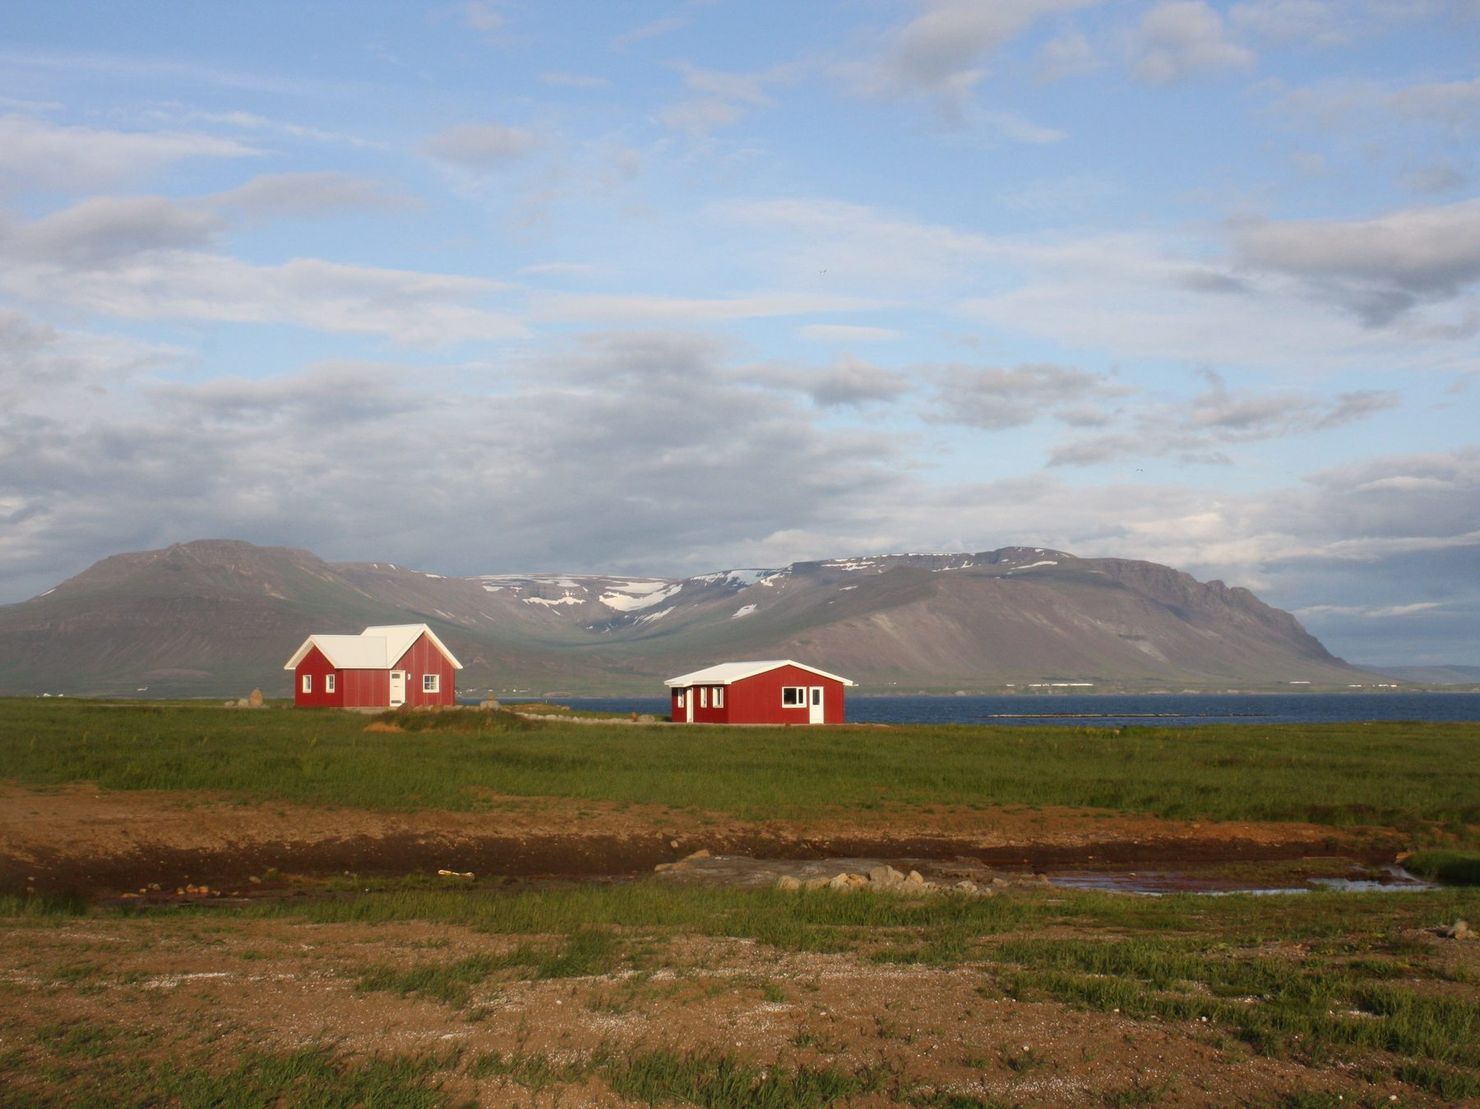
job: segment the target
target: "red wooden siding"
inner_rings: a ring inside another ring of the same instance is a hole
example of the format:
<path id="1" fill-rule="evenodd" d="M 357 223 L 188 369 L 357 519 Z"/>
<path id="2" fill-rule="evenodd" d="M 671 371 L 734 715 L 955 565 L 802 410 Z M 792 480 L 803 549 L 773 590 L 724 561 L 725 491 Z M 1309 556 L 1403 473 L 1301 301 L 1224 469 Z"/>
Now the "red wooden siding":
<path id="1" fill-rule="evenodd" d="M 302 707 L 341 707 L 345 704 L 342 680 L 327 659 L 317 647 L 312 647 L 300 662 L 294 671 L 294 687 L 295 705 Z M 332 693 L 326 692 L 326 677 L 330 674 L 336 674 L 336 690 Z M 312 688 L 307 694 L 303 690 L 303 679 L 305 675 L 310 676 Z"/>
<path id="2" fill-rule="evenodd" d="M 390 670 L 406 671 L 406 706 L 453 705 L 456 699 L 456 669 L 424 632 L 399 660 L 390 669 L 355 669 L 335 670 L 318 647 L 312 647 L 294 670 L 294 699 L 297 707 L 372 708 L 390 708 Z M 430 673 L 439 675 L 439 692 L 423 693 L 423 676 Z M 337 688 L 331 693 L 326 691 L 326 677 L 335 674 Z M 303 693 L 302 681 L 305 674 L 312 678 L 312 691 Z"/>
<path id="3" fill-rule="evenodd" d="M 451 705 L 455 703 L 455 670 L 451 663 L 424 632 L 393 667 L 407 672 L 406 706 Z M 439 691 L 435 693 L 423 693 L 423 677 L 426 673 L 440 675 Z M 386 684 L 388 704 L 389 679 L 387 675 Z"/>
<path id="4" fill-rule="evenodd" d="M 789 665 L 733 682 L 724 688 L 724 708 L 714 708 L 713 685 L 671 690 L 672 719 L 677 722 L 689 720 L 687 710 L 678 705 L 679 693 L 693 700 L 693 723 L 789 724 L 809 724 L 810 710 L 807 703 L 793 707 L 783 707 L 781 700 L 783 686 L 799 686 L 808 690 L 815 685 L 823 688 L 824 721 L 830 724 L 843 723 L 845 719 L 844 687 L 841 682 L 821 676 L 798 667 Z M 701 688 L 708 688 L 708 707 L 704 706 L 698 695 Z"/>

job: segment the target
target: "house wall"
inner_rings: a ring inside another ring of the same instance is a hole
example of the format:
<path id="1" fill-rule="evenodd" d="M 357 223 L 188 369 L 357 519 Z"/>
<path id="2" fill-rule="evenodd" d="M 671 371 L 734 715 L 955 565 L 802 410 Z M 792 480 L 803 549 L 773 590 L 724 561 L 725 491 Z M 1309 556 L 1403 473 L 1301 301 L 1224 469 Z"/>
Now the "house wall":
<path id="1" fill-rule="evenodd" d="M 455 679 L 456 671 L 449 661 L 424 632 L 393 667 L 407 672 L 406 706 L 453 705 L 456 699 Z M 439 691 L 435 693 L 423 693 L 423 677 L 426 673 L 440 675 Z M 386 702 L 388 702 L 389 680 L 386 676 Z"/>
<path id="2" fill-rule="evenodd" d="M 677 722 L 687 721 L 687 710 L 678 704 L 678 693 L 683 692 L 688 697 L 693 698 L 693 723 L 731 723 L 730 711 L 729 687 L 714 685 L 689 687 L 681 691 L 676 689 L 671 691 L 671 719 Z M 715 707 L 715 690 L 724 690 L 724 706 Z M 698 694 L 701 688 L 706 690 L 706 696 L 701 699 Z"/>
<path id="3" fill-rule="evenodd" d="M 327 659 L 317 647 L 312 647 L 294 670 L 294 688 L 295 707 L 343 707 L 345 703 L 344 683 Z M 337 676 L 335 693 L 325 692 L 327 675 L 332 673 Z M 302 690 L 303 675 L 309 675 L 312 679 L 312 691 L 305 694 Z"/>
<path id="4" fill-rule="evenodd" d="M 340 682 L 344 685 L 343 706 L 350 708 L 389 708 L 389 671 L 373 669 L 349 669 L 341 672 Z"/>
<path id="5" fill-rule="evenodd" d="M 695 723 L 786 724 L 806 724 L 810 722 L 810 706 L 782 707 L 781 691 L 784 686 L 823 687 L 824 719 L 826 723 L 841 723 L 845 721 L 844 687 L 841 682 L 819 676 L 795 666 L 784 666 L 734 683 L 725 688 L 725 708 L 714 709 L 712 691 L 709 699 L 710 707 L 704 709 L 695 701 L 693 717 Z M 686 719 L 685 710 L 678 707 L 676 689 L 671 691 L 672 719 L 680 722 Z M 690 697 L 696 696 L 698 687 L 683 690 Z"/>

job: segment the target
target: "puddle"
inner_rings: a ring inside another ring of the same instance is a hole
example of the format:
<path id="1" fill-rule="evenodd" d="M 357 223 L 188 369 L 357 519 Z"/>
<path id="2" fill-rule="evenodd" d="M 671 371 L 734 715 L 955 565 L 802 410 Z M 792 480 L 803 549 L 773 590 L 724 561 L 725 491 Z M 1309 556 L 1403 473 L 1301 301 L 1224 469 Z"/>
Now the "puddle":
<path id="1" fill-rule="evenodd" d="M 865 874 L 883 864 L 904 872 L 917 869 L 928 881 L 947 886 L 966 879 L 983 888 L 1032 885 L 1156 896 L 1181 893 L 1209 895 L 1251 894 L 1276 895 L 1329 891 L 1352 892 L 1417 892 L 1435 888 L 1394 865 L 1375 867 L 1350 859 L 1329 857 L 1217 865 L 1191 865 L 1185 868 L 1130 869 L 1114 867 L 1034 870 L 990 865 L 968 857 L 949 860 L 902 857 L 837 857 L 817 859 L 764 859 L 738 855 L 717 855 L 674 863 L 656 875 L 661 880 L 682 884 L 761 888 L 773 887 L 783 875 L 804 881 L 844 874 Z"/>

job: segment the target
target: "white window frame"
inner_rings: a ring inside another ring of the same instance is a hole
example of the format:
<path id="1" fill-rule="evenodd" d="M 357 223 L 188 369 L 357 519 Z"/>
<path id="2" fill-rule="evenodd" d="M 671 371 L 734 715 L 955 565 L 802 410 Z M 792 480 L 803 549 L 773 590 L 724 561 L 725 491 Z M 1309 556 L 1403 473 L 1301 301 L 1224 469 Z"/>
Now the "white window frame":
<path id="1" fill-rule="evenodd" d="M 781 705 L 785 708 L 804 708 L 808 707 L 807 687 L 799 686 L 782 686 L 781 691 Z M 790 693 L 792 698 L 787 698 Z"/>
<path id="2" fill-rule="evenodd" d="M 326 674 L 324 692 L 328 694 L 336 693 L 336 676 L 333 672 Z"/>
<path id="3" fill-rule="evenodd" d="M 678 689 L 675 694 L 675 703 L 676 707 L 681 709 L 686 707 L 686 691 L 683 689 Z"/>
<path id="4" fill-rule="evenodd" d="M 440 693 L 440 674 L 436 673 L 424 673 L 422 677 L 422 693 Z"/>
<path id="5" fill-rule="evenodd" d="M 715 686 L 713 692 L 713 707 L 717 709 L 724 708 L 724 686 Z"/>
<path id="6" fill-rule="evenodd" d="M 709 703 L 708 696 L 708 687 L 699 687 L 699 703 L 698 707 L 703 708 L 707 708 Z"/>
<path id="7" fill-rule="evenodd" d="M 313 684 L 312 675 L 308 673 L 301 674 L 301 683 L 300 688 L 302 693 L 309 694 L 313 693 Z"/>

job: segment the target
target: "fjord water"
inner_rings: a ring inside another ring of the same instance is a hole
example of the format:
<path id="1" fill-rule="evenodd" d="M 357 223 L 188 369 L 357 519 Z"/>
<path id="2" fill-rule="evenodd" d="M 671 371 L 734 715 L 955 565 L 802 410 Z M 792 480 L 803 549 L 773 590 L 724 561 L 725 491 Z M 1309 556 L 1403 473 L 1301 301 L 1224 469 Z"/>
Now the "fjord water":
<path id="1" fill-rule="evenodd" d="M 960 696 L 849 696 L 846 716 L 853 723 L 1042 725 L 1103 727 L 1148 726 L 1191 726 L 1211 724 L 1292 724 L 1376 721 L 1480 721 L 1480 692 L 1362 692 L 1358 693 L 1193 694 Z M 559 698 L 574 707 L 599 711 L 634 712 L 666 716 L 670 708 L 666 697 L 636 698 Z"/>

